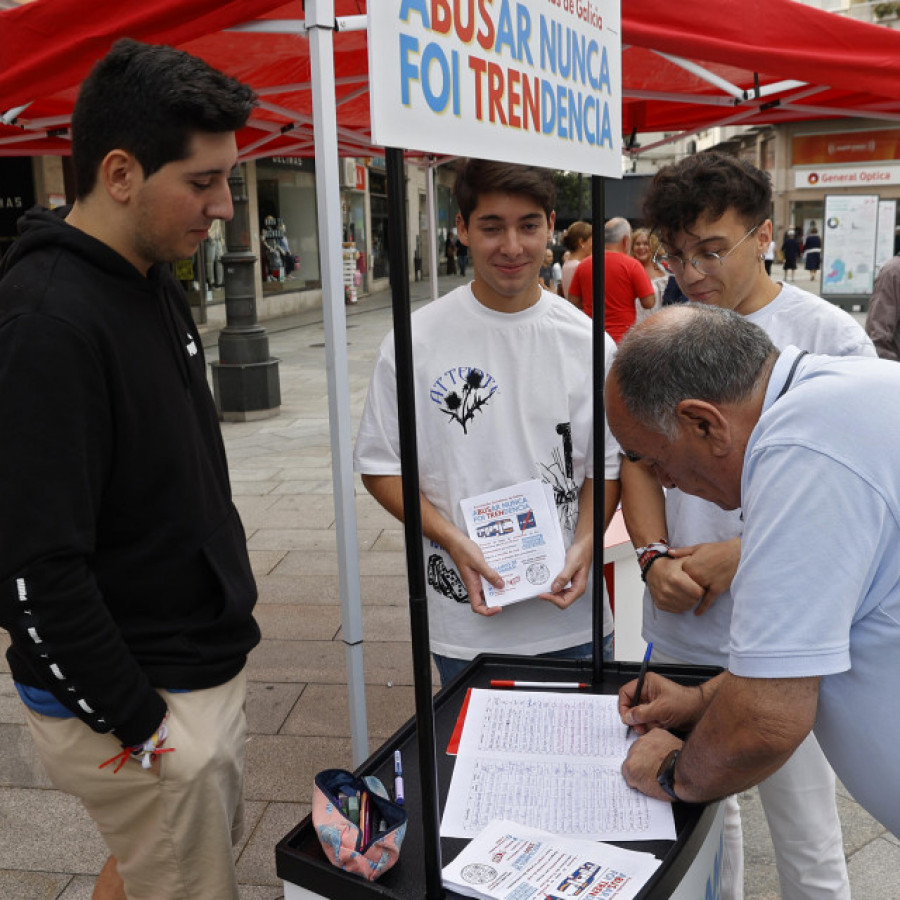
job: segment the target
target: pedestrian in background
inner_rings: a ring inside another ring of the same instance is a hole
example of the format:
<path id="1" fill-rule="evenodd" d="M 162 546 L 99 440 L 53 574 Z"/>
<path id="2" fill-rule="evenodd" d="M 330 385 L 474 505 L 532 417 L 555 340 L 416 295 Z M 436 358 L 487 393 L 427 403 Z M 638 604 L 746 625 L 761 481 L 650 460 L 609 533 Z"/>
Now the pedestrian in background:
<path id="1" fill-rule="evenodd" d="M 874 290 L 868 306 L 865 330 L 874 343 L 878 355 L 882 358 L 896 361 L 900 359 L 900 256 L 893 256 L 880 270 L 875 281 Z"/>
<path id="2" fill-rule="evenodd" d="M 801 244 L 797 239 L 795 229 L 789 229 L 784 237 L 781 248 L 783 256 L 783 268 L 786 281 L 794 281 L 795 272 L 797 267 L 797 261 L 802 251 Z"/>

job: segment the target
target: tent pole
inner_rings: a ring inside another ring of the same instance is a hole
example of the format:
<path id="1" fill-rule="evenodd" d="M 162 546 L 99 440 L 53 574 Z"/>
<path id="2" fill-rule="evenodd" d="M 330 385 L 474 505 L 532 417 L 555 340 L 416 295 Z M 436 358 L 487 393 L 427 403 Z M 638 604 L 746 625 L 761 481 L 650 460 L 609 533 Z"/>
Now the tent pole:
<path id="1" fill-rule="evenodd" d="M 350 391 L 347 358 L 346 316 L 342 275 L 342 231 L 339 181 L 333 46 L 334 0 L 306 0 L 306 21 L 309 31 L 316 170 L 316 197 L 319 226 L 319 245 L 329 405 L 329 416 L 341 607 L 342 636 L 345 648 L 353 766 L 361 764 L 369 755 L 363 660 L 363 634 L 354 482 L 352 464 L 352 432 L 349 405 Z"/>
<path id="2" fill-rule="evenodd" d="M 604 535 L 605 511 L 605 422 L 604 401 L 605 347 L 605 257 L 603 238 L 605 211 L 605 178 L 594 174 L 591 178 L 593 250 L 593 411 L 594 433 L 594 514 L 595 531 L 593 573 L 593 660 L 592 683 L 596 689 L 602 681 L 604 667 L 602 653 L 603 631 Z"/>
<path id="3" fill-rule="evenodd" d="M 415 401 L 406 217 L 406 187 L 403 152 L 395 148 L 386 148 L 386 164 L 388 204 L 390 279 L 392 292 L 397 392 L 405 536 L 413 662 L 416 721 L 422 804 L 422 827 L 425 857 L 425 897 L 429 900 L 442 898 L 439 806 L 432 692 L 430 649 L 426 593 L 415 413 Z"/>

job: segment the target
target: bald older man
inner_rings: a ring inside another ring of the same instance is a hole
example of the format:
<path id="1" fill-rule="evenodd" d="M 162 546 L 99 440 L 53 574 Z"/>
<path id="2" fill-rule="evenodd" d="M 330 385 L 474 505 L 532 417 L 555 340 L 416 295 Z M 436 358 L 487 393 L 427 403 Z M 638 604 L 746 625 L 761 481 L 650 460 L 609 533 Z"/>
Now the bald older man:
<path id="1" fill-rule="evenodd" d="M 838 776 L 860 804 L 895 834 L 900 836 L 900 770 L 895 761 L 900 732 L 896 686 L 900 681 L 900 555 L 900 469 L 884 447 L 900 445 L 900 406 L 882 400 L 900 393 L 900 368 L 884 360 L 811 355 L 790 346 L 779 352 L 763 330 L 731 310 L 691 305 L 663 310 L 631 331 L 621 344 L 607 380 L 606 407 L 609 425 L 627 457 L 652 470 L 663 484 L 743 512 L 744 530 L 740 563 L 732 585 L 734 604 L 727 671 L 698 688 L 683 688 L 659 676 L 649 676 L 638 699 L 633 681 L 620 691 L 621 718 L 644 735 L 632 746 L 623 768 L 628 784 L 655 797 L 703 802 L 742 791 L 777 771 L 812 730 Z M 684 741 L 668 730 L 689 731 Z"/>
<path id="2" fill-rule="evenodd" d="M 612 218 L 606 224 L 604 230 L 605 252 L 605 330 L 617 344 L 629 328 L 634 325 L 636 318 L 635 300 L 639 301 L 642 307 L 649 310 L 654 306 L 655 298 L 652 284 L 643 266 L 629 254 L 633 229 L 625 218 Z M 568 298 L 589 316 L 593 316 L 593 257 L 588 255 L 578 266 L 569 287 Z"/>

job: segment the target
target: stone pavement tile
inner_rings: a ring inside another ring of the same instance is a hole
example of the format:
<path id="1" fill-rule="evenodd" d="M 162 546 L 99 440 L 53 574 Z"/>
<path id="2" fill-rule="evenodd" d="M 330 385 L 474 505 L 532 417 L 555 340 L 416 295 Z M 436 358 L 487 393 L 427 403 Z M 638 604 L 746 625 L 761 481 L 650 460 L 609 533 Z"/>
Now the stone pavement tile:
<path id="1" fill-rule="evenodd" d="M 274 638 L 291 641 L 318 640 L 334 640 L 340 627 L 340 607 L 269 603 L 256 606 L 254 615 L 261 629 L 264 638 Z"/>
<path id="2" fill-rule="evenodd" d="M 50 788 L 51 784 L 37 756 L 29 730 L 25 724 L 1 724 L 0 729 L 0 747 L 4 748 L 0 756 L 0 786 L 9 786 L 19 788 Z"/>
<path id="3" fill-rule="evenodd" d="M 371 549 L 376 552 L 405 552 L 405 534 L 402 528 L 384 528 L 379 534 Z"/>
<path id="4" fill-rule="evenodd" d="M 313 605 L 340 605 L 340 585 L 337 573 L 324 573 L 287 575 L 279 574 L 261 575 L 257 572 L 257 585 L 259 593 L 259 603 L 289 603 Z M 404 570 L 402 574 L 360 576 L 360 595 L 365 605 L 408 605 L 407 579 Z"/>
<path id="5" fill-rule="evenodd" d="M 326 481 L 323 477 L 327 474 L 324 470 L 315 473 L 311 470 L 309 479 L 280 482 L 273 488 L 273 493 L 280 494 L 300 494 L 307 493 L 314 494 L 331 495 L 333 490 L 333 484 L 330 477 Z"/>
<path id="6" fill-rule="evenodd" d="M 244 804 L 244 826 L 242 835 L 238 843 L 234 848 L 234 857 L 236 861 L 240 854 L 247 845 L 259 822 L 265 811 L 266 802 L 262 800 L 250 800 L 245 797 Z"/>
<path id="7" fill-rule="evenodd" d="M 294 684 L 248 681 L 246 711 L 249 734 L 276 734 L 281 730 L 305 688 L 304 684 Z"/>
<path id="8" fill-rule="evenodd" d="M 852 896 L 864 900 L 900 900 L 900 847 L 895 842 L 879 838 L 855 853 L 848 863 Z"/>
<path id="9" fill-rule="evenodd" d="M 0 897 L 18 900 L 55 900 L 60 897 L 60 893 L 72 879 L 69 874 L 53 874 L 42 872 L 0 871 Z M 90 893 L 84 894 L 85 900 L 90 900 Z M 61 895 L 70 896 L 74 899 L 74 895 Z"/>
<path id="10" fill-rule="evenodd" d="M 243 496 L 234 495 L 234 501 L 244 525 L 248 532 L 252 529 L 266 524 L 269 511 L 277 502 L 279 496 L 269 494 L 260 496 L 253 495 Z"/>
<path id="11" fill-rule="evenodd" d="M 356 503 L 356 508 L 358 519 L 371 519 L 372 521 L 366 523 L 368 527 L 398 527 L 398 520 L 386 510 L 372 497 L 361 483 L 359 476 L 357 474 Z"/>
<path id="12" fill-rule="evenodd" d="M 24 707 L 14 686 L 11 674 L 0 674 L 0 724 L 15 724 L 19 725 L 25 723 Z"/>
<path id="13" fill-rule="evenodd" d="M 256 826 L 247 845 L 240 854 L 237 863 L 238 878 L 242 884 L 267 885 L 279 885 L 283 884 L 276 874 L 275 846 L 310 812 L 310 805 L 303 803 L 271 802 L 266 804 L 265 811 Z M 258 895 L 263 898 L 276 897 L 280 896 L 280 891 L 274 894 L 264 893 Z M 242 900 L 250 897 L 242 886 L 241 893 Z"/>
<path id="14" fill-rule="evenodd" d="M 340 598 L 339 578 L 336 573 L 302 576 L 272 574 L 263 576 L 257 575 L 257 585 L 259 596 L 258 605 L 270 603 L 288 603 L 312 605 L 338 605 Z"/>
<path id="15" fill-rule="evenodd" d="M 277 568 L 286 555 L 286 551 L 280 550 L 261 550 L 259 551 L 249 551 L 249 555 L 252 572 L 257 579 L 268 575 Z"/>
<path id="16" fill-rule="evenodd" d="M 307 686 L 285 722 L 281 733 L 289 735 L 326 736 L 350 738 L 351 733 L 346 685 L 311 684 Z M 370 685 L 366 687 L 366 711 L 370 745 L 373 750 L 382 742 L 408 721 L 416 712 L 412 685 Z"/>
<path id="17" fill-rule="evenodd" d="M 837 805 L 842 827 L 842 833 L 845 852 L 848 857 L 870 844 L 874 840 L 883 836 L 887 833 L 885 827 L 878 822 L 866 811 L 847 795 L 842 785 L 838 792 Z"/>
<path id="18" fill-rule="evenodd" d="M 246 800 L 274 800 L 280 802 L 311 803 L 314 774 L 325 768 L 352 768 L 352 755 L 349 741 L 345 738 L 258 735 L 252 737 L 247 746 L 245 785 Z"/>
<path id="19" fill-rule="evenodd" d="M 369 605 L 363 605 L 363 631 L 365 639 L 369 641 L 402 642 L 409 646 L 411 639 L 408 605 L 373 606 Z M 338 638 L 342 637 L 339 631 Z"/>
<path id="20" fill-rule="evenodd" d="M 248 542 L 248 549 L 253 550 L 300 550 L 316 553 L 322 550 L 336 551 L 337 534 L 335 530 L 310 527 L 279 528 L 271 527 L 258 527 Z M 358 529 L 357 536 L 359 551 L 364 553 L 371 549 L 382 532 L 376 529 L 366 530 Z"/>
<path id="21" fill-rule="evenodd" d="M 301 550 L 288 551 L 277 567 L 277 574 L 282 575 L 308 573 L 308 574 L 331 573 L 338 571 L 337 551 L 323 551 L 311 554 Z M 369 551 L 360 554 L 359 559 L 360 576 L 383 575 L 402 575 L 406 573 L 406 561 L 405 554 L 401 552 L 375 552 Z"/>
<path id="22" fill-rule="evenodd" d="M 97 875 L 109 854 L 96 828 L 76 799 L 59 791 L 7 789 L 3 791 L 3 839 L 0 843 L 0 870 L 17 869 L 39 872 L 52 872 Z"/>
<path id="23" fill-rule="evenodd" d="M 234 467 L 230 469 L 230 477 L 233 484 L 252 482 L 274 481 L 279 479 L 280 473 L 280 468 L 273 468 L 257 467 L 249 465 L 252 460 L 248 460 L 246 465 Z"/>
<path id="24" fill-rule="evenodd" d="M 311 682 L 343 684 L 346 679 L 343 643 L 331 641 L 293 641 L 263 640 L 249 655 L 247 669 L 248 678 L 254 681 L 280 683 L 304 683 Z"/>
<path id="25" fill-rule="evenodd" d="M 283 900 L 284 896 L 284 892 L 283 881 L 277 885 L 266 885 L 244 884 L 239 882 L 239 896 L 240 900 Z"/>
<path id="26" fill-rule="evenodd" d="M 274 481 L 267 481 L 265 482 L 249 482 L 231 483 L 232 493 L 234 498 L 246 496 L 270 496 L 281 483 Z"/>
<path id="27" fill-rule="evenodd" d="M 247 670 L 249 679 L 260 682 L 346 684 L 345 645 L 341 642 L 263 640 L 250 655 Z M 396 643 L 367 641 L 363 646 L 366 683 L 412 684 L 412 667 L 410 654 L 398 654 Z"/>
<path id="28" fill-rule="evenodd" d="M 265 507 L 251 508 L 245 515 L 244 507 L 238 503 L 238 508 L 245 526 L 277 529 L 301 527 L 311 529 L 333 529 L 335 521 L 334 503 L 331 495 L 313 494 L 302 494 L 294 495 L 274 494 L 262 499 L 269 502 Z"/>
<path id="29" fill-rule="evenodd" d="M 8 633 L 4 630 L 0 629 L 0 672 L 5 673 L 9 673 L 10 671 L 6 657 L 6 652 L 9 647 L 11 642 Z"/>
<path id="30" fill-rule="evenodd" d="M 361 576 L 361 596 L 365 605 L 384 605 L 391 606 L 400 605 L 407 609 L 409 600 L 408 582 L 404 567 L 403 574 Z"/>
<path id="31" fill-rule="evenodd" d="M 62 894 L 60 894 L 58 900 L 92 900 L 93 896 L 93 891 L 96 880 L 93 876 L 75 876 L 71 880 Z"/>

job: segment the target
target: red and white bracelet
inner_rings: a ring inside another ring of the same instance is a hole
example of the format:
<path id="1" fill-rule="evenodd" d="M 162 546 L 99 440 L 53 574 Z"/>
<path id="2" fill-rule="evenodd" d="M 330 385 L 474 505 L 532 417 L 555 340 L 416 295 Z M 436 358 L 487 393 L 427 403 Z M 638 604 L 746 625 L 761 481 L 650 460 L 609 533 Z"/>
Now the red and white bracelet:
<path id="1" fill-rule="evenodd" d="M 647 575 L 651 567 L 657 559 L 664 557 L 671 558 L 669 543 L 666 539 L 662 538 L 660 540 L 643 547 L 637 548 L 636 552 L 642 580 L 646 584 Z"/>

